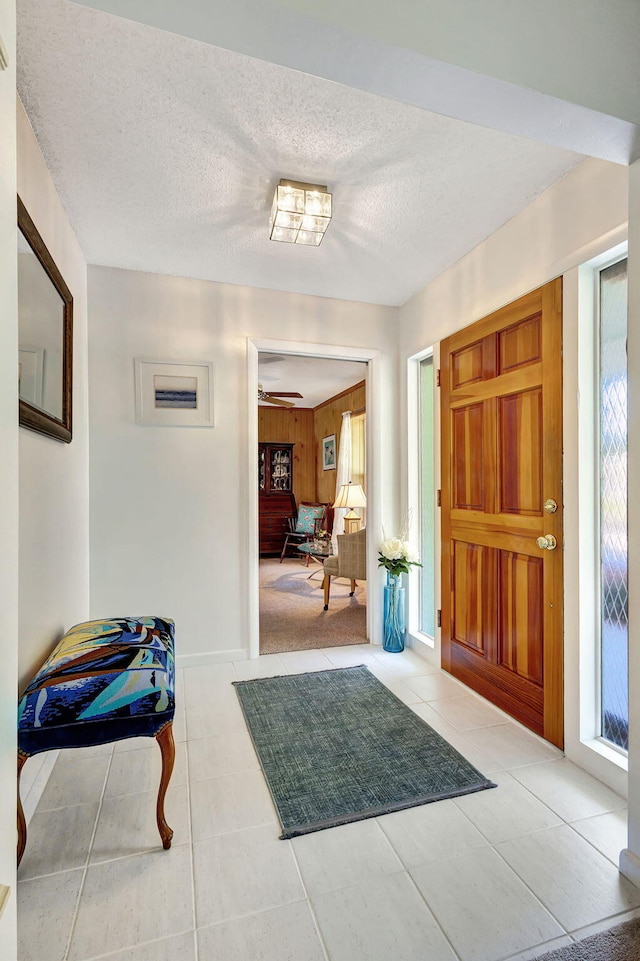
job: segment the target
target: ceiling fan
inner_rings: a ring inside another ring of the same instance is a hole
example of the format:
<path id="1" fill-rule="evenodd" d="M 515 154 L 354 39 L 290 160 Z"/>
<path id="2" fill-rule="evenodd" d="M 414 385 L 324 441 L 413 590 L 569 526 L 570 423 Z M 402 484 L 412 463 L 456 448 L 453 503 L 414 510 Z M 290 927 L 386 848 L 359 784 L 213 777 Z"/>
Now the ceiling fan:
<path id="1" fill-rule="evenodd" d="M 285 397 L 301 398 L 304 396 L 298 392 L 285 392 L 277 391 L 273 392 L 264 390 L 261 384 L 258 384 L 258 400 L 278 406 L 289 408 L 296 406 L 294 404 L 288 401 L 279 399 Z"/>

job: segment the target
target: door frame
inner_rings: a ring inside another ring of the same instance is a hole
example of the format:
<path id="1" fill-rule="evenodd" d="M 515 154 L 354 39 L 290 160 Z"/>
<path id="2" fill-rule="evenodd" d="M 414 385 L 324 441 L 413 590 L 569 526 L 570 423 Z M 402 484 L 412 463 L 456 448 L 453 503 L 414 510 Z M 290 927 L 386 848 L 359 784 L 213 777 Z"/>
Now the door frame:
<path id="1" fill-rule="evenodd" d="M 248 498 L 246 595 L 248 602 L 248 623 L 249 659 L 259 657 L 259 596 L 258 473 L 256 467 L 256 454 L 258 446 L 258 407 L 256 400 L 258 385 L 258 352 L 308 356 L 337 360 L 361 361 L 367 363 L 366 379 L 366 434 L 367 456 L 366 476 L 367 496 L 367 527 L 374 533 L 382 528 L 381 437 L 380 376 L 381 354 L 379 350 L 332 345 L 247 337 L 247 458 Z M 373 644 L 381 644 L 381 605 L 368 601 L 366 608 L 366 630 L 368 640 Z M 377 564 L 377 537 L 367 537 L 367 576 L 372 588 L 369 592 L 370 600 L 376 595 L 373 586 Z"/>

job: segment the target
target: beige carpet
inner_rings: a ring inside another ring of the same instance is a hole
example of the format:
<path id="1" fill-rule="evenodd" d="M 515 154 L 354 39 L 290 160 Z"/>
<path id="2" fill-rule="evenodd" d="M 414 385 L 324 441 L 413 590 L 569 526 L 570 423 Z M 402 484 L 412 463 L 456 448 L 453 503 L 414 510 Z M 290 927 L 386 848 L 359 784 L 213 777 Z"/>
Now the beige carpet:
<path id="1" fill-rule="evenodd" d="M 332 578 L 329 611 L 323 611 L 322 570 L 314 560 L 307 569 L 303 560 L 292 557 L 282 560 L 269 558 L 260 560 L 260 650 L 262 654 L 366 643 L 366 582 L 358 582 L 354 597 L 349 597 L 350 584 L 347 580 Z"/>

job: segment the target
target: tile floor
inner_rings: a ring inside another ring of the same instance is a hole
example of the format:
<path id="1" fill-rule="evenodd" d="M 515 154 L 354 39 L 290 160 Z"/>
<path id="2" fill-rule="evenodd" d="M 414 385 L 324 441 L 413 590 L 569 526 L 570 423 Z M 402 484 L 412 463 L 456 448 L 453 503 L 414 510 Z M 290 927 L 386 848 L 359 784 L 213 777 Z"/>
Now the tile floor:
<path id="1" fill-rule="evenodd" d="M 617 856 L 626 841 L 625 801 L 563 758 L 561 754 L 410 651 L 395 656 L 367 646 L 264 656 L 258 660 L 179 671 L 176 765 L 167 800 L 167 817 L 175 832 L 173 849 L 165 853 L 159 846 L 154 814 L 160 755 L 154 742 L 142 739 L 60 755 L 30 826 L 28 846 L 19 874 L 20 961 L 336 961 L 521 961 L 640 913 L 640 892 L 617 873 Z M 500 786 L 496 789 L 409 810 L 281 842 L 277 819 L 230 680 L 343 666 L 365 662 L 379 679 Z"/>

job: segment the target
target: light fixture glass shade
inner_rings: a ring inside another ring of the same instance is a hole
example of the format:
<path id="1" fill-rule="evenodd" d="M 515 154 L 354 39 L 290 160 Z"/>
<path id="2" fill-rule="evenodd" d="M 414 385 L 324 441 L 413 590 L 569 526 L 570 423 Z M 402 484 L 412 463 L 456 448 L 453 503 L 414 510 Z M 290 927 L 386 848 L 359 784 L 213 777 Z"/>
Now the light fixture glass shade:
<path id="1" fill-rule="evenodd" d="M 303 230 L 299 230 L 295 243 L 312 246 L 319 246 L 323 236 L 323 234 L 321 233 Z"/>
<path id="2" fill-rule="evenodd" d="M 330 221 L 332 213 L 332 196 L 324 186 L 284 180 L 280 180 L 275 192 L 270 215 L 270 239 L 280 241 L 291 242 L 309 246 L 319 246 Z"/>
<path id="3" fill-rule="evenodd" d="M 319 188 L 315 190 L 307 190 L 305 193 L 305 213 L 311 215 L 317 215 L 331 219 L 331 207 L 332 195 L 326 191 L 326 189 Z"/>
<path id="4" fill-rule="evenodd" d="M 305 219 L 302 214 L 278 210 L 275 217 L 274 224 L 279 227 L 287 228 L 300 229 Z"/>
<path id="5" fill-rule="evenodd" d="M 366 507 L 366 497 L 362 485 L 349 483 L 342 486 L 333 505 L 336 508 L 343 508 Z"/>
<path id="6" fill-rule="evenodd" d="M 275 241 L 296 243 L 297 229 L 274 226 L 271 235 L 271 239 Z"/>
<path id="7" fill-rule="evenodd" d="M 276 190 L 277 206 L 278 210 L 296 213 L 305 213 L 305 190 L 286 183 L 281 180 Z"/>
<path id="8" fill-rule="evenodd" d="M 300 227 L 304 230 L 319 232 L 324 233 L 329 223 L 329 218 L 312 215 L 304 215 L 301 219 Z"/>

